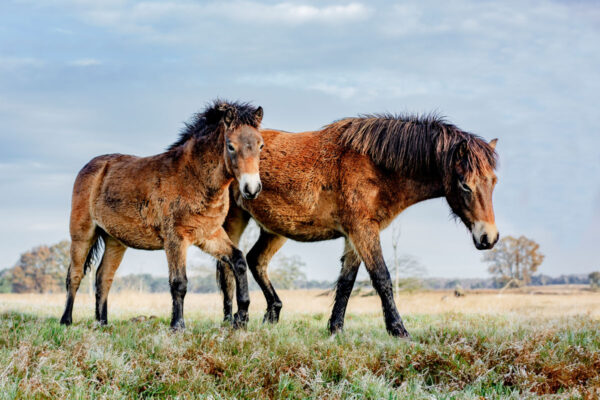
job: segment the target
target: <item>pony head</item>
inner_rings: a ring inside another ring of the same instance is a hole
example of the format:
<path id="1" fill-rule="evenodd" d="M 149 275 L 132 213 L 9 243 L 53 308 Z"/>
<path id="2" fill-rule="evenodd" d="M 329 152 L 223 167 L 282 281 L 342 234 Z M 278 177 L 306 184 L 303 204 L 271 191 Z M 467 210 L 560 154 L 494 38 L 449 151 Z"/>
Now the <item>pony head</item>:
<path id="1" fill-rule="evenodd" d="M 451 154 L 451 171 L 445 183 L 446 198 L 453 212 L 470 230 L 475 247 L 480 250 L 491 249 L 497 242 L 499 238 L 499 233 L 496 226 L 492 200 L 492 194 L 498 178 L 494 174 L 496 138 L 488 143 L 477 137 L 471 136 L 454 145 Z"/>

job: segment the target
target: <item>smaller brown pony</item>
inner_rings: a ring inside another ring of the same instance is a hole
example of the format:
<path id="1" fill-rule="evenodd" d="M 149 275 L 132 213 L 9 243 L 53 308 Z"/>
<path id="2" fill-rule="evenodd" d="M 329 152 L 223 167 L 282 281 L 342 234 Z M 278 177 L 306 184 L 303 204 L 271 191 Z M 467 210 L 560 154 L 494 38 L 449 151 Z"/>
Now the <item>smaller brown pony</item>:
<path id="1" fill-rule="evenodd" d="M 96 320 L 101 324 L 107 324 L 107 297 L 115 274 L 127 247 L 148 250 L 166 249 L 169 271 L 169 281 L 173 304 L 171 325 L 172 329 L 184 329 L 183 308 L 184 298 L 187 290 L 186 255 L 188 247 L 193 244 L 230 266 L 236 276 L 238 309 L 235 319 L 236 326 L 246 325 L 249 301 L 246 272 L 246 262 L 241 251 L 235 247 L 222 227 L 229 207 L 228 189 L 235 178 L 239 183 L 239 191 L 245 199 L 255 198 L 261 190 L 259 175 L 259 154 L 264 142 L 258 130 L 264 112 L 261 107 L 255 108 L 246 103 L 231 103 L 216 101 L 186 125 L 178 141 L 162 154 L 142 158 L 129 155 L 113 154 L 93 158 L 79 173 L 74 184 L 70 224 L 71 246 L 70 252 L 71 260 L 66 279 L 67 301 L 61 324 L 71 325 L 74 299 L 82 278 L 104 243 L 104 253 L 96 274 Z"/>

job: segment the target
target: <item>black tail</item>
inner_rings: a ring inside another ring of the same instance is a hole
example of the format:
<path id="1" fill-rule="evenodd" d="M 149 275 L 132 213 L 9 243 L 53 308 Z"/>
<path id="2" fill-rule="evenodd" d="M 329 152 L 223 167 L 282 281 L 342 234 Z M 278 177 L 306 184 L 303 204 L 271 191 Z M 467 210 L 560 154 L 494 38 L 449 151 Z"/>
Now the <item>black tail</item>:
<path id="1" fill-rule="evenodd" d="M 86 258 L 83 269 L 84 276 L 93 264 L 97 264 L 99 262 L 104 251 L 104 238 L 103 240 L 104 231 L 98 227 L 96 233 L 96 238 Z"/>

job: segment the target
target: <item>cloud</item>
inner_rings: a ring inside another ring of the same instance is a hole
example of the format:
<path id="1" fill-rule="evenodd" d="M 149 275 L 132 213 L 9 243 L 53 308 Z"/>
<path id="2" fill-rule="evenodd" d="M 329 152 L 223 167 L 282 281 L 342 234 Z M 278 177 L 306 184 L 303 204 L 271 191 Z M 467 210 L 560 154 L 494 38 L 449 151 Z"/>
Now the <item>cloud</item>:
<path id="1" fill-rule="evenodd" d="M 147 1 L 136 2 L 128 1 L 118 1 L 99 2 L 83 0 L 55 0 L 52 5 L 68 8 L 85 21 L 100 26 L 122 33 L 134 35 L 144 40 L 164 42 L 192 42 L 208 34 L 214 35 L 220 33 L 207 31 L 206 26 L 221 26 L 215 21 L 232 21 L 257 26 L 271 25 L 282 26 L 297 26 L 307 24 L 318 24 L 324 26 L 344 24 L 366 19 L 372 15 L 372 9 L 358 2 L 330 5 L 315 5 L 290 2 L 282 2 L 271 4 L 266 4 L 254 1 L 244 1 L 199 3 L 185 0 L 174 0 L 161 2 Z"/>
<path id="2" fill-rule="evenodd" d="M 214 9 L 215 13 L 221 14 L 222 16 L 229 17 L 248 22 L 266 22 L 280 24 L 292 23 L 293 24 L 299 24 L 315 22 L 322 23 L 341 23 L 350 22 L 367 18 L 371 13 L 367 7 L 360 3 L 352 3 L 341 5 L 322 6 L 322 7 L 292 3 L 281 3 L 269 5 L 252 2 L 236 2 L 234 3 L 221 5 Z"/>
<path id="3" fill-rule="evenodd" d="M 92 58 L 84 58 L 80 59 L 77 59 L 70 62 L 69 65 L 77 67 L 82 67 L 97 66 L 103 64 L 99 60 Z"/>
<path id="4" fill-rule="evenodd" d="M 40 59 L 32 57 L 27 57 L 5 56 L 0 56 L 0 69 L 11 70 L 23 68 L 28 67 L 41 67 L 45 65 L 44 61 Z"/>

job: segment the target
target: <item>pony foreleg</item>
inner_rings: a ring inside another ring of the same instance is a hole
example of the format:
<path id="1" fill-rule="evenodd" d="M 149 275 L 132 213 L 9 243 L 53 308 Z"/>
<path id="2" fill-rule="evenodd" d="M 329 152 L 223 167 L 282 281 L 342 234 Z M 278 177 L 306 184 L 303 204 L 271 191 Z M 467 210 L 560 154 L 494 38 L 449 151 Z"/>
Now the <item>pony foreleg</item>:
<path id="1" fill-rule="evenodd" d="M 248 309 L 250 303 L 247 276 L 247 264 L 243 254 L 232 242 L 223 228 L 219 228 L 217 232 L 210 238 L 202 241 L 198 244 L 201 249 L 218 259 L 229 264 L 234 274 L 236 285 L 236 298 L 238 306 L 238 310 L 234 317 L 233 323 L 235 328 L 246 327 L 248 319 Z"/>
<path id="2" fill-rule="evenodd" d="M 329 330 L 331 334 L 335 334 L 343 329 L 346 309 L 356 278 L 360 266 L 361 260 L 359 256 L 353 248 L 348 239 L 346 239 L 345 244 L 344 253 L 341 259 L 342 267 L 339 277 L 336 284 L 336 290 L 335 301 L 330 319 L 328 325 Z"/>
<path id="3" fill-rule="evenodd" d="M 188 245 L 181 241 L 175 239 L 165 243 L 165 251 L 167 255 L 169 270 L 169 282 L 172 299 L 172 319 L 170 325 L 173 330 L 181 330 L 185 328 L 185 324 L 183 315 L 184 305 L 184 298 L 187 292 L 186 258 Z"/>
<path id="4" fill-rule="evenodd" d="M 350 234 L 350 240 L 360 255 L 364 262 L 371 279 L 373 286 L 380 297 L 382 304 L 387 331 L 392 335 L 398 337 L 411 338 L 408 332 L 405 328 L 402 320 L 399 314 L 393 298 L 393 288 L 391 278 L 383 257 L 379 237 L 379 230 L 375 227 L 361 227 L 359 230 Z"/>

